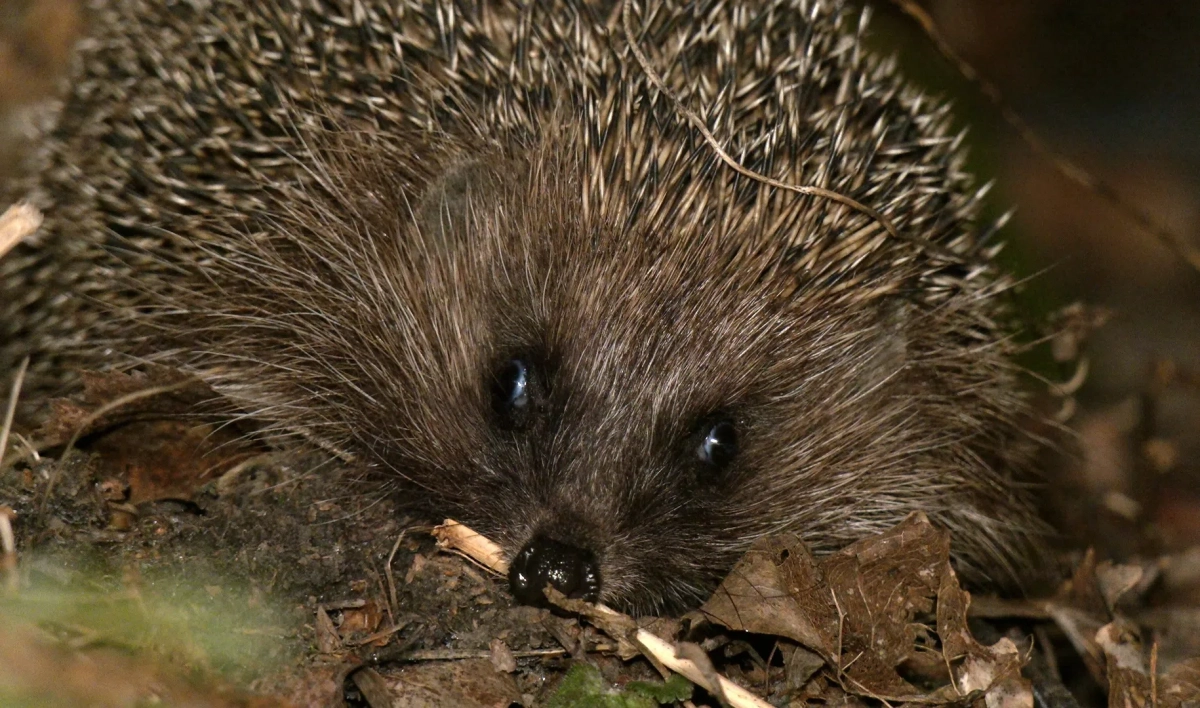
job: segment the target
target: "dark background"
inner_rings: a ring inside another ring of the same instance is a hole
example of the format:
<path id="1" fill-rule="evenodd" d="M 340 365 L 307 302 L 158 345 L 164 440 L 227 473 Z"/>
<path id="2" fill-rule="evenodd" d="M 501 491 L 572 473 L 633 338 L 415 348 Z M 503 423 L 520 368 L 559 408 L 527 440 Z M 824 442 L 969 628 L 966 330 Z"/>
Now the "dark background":
<path id="1" fill-rule="evenodd" d="M 1073 425 L 1077 456 L 1050 470 L 1059 484 L 1061 526 L 1118 558 L 1182 549 L 1200 541 L 1200 275 L 1101 197 L 1059 176 L 1050 161 L 1036 155 L 974 86 L 941 56 L 916 23 L 884 0 L 873 2 L 872 42 L 881 53 L 894 53 L 913 81 L 954 101 L 961 126 L 968 127 L 973 170 L 985 179 L 997 179 L 990 204 L 996 215 L 1015 207 L 1005 258 L 1017 272 L 1029 278 L 1020 299 L 1030 313 L 1046 313 L 1077 300 L 1112 311 L 1108 324 L 1094 333 L 1086 351 L 1091 368 Z M 1192 244 L 1200 245 L 1200 5 L 1192 0 L 925 0 L 922 4 L 955 50 L 1001 90 L 1007 102 L 1054 148 L 1114 188 L 1125 199 Z"/>
<path id="2" fill-rule="evenodd" d="M 1200 3 L 1189 0 L 1142 2 L 1127 0 L 934 0 L 924 3 L 945 37 L 975 68 L 999 87 L 1008 101 L 1051 145 L 1117 189 L 1123 197 L 1196 245 L 1200 214 Z M 1168 356 L 1193 366 L 1200 364 L 1200 276 L 1097 196 L 1058 176 L 1050 163 L 1034 155 L 991 105 L 946 62 L 916 26 L 886 2 L 875 2 L 873 42 L 881 52 L 895 53 L 914 81 L 955 101 L 962 126 L 969 126 L 975 171 L 998 180 L 991 202 L 998 213 L 1012 205 L 1017 211 L 1009 232 L 1012 259 L 1021 272 L 1033 276 L 1027 291 L 1031 305 L 1045 307 L 1077 299 L 1115 309 L 1110 325 L 1097 333 L 1092 349 L 1094 364 L 1085 400 L 1112 403 L 1140 385 L 1152 358 Z"/>

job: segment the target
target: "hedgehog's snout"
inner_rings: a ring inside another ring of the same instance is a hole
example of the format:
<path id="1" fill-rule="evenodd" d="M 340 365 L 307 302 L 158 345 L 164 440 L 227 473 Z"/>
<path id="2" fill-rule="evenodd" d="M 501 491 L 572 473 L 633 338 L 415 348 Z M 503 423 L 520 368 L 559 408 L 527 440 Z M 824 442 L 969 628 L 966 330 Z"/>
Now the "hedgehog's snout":
<path id="1" fill-rule="evenodd" d="M 549 606 L 543 590 L 548 583 L 569 598 L 594 602 L 599 598 L 601 582 L 598 565 L 595 556 L 591 551 L 538 535 L 528 542 L 512 560 L 509 571 L 509 581 L 512 594 L 522 604 L 538 606 Z"/>

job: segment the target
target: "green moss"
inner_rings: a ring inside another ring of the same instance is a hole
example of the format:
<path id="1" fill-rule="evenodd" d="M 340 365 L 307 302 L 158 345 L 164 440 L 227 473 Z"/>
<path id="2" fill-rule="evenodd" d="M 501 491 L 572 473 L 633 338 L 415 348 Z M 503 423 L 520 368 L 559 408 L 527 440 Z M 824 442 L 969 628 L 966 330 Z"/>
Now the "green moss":
<path id="1" fill-rule="evenodd" d="M 590 665 L 581 663 L 573 666 L 564 678 L 559 688 L 546 704 L 548 708 L 653 708 L 662 705 L 680 702 L 691 697 L 693 688 L 692 684 L 680 675 L 674 675 L 665 682 L 651 682 L 635 681 L 627 683 L 622 690 L 614 689 L 605 682 L 598 669 Z"/>

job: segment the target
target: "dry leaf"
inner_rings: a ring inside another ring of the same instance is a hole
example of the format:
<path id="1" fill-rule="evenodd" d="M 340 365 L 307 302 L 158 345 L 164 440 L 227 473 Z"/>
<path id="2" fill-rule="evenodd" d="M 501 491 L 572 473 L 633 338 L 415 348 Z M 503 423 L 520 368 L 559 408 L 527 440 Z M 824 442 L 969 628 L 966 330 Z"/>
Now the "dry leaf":
<path id="1" fill-rule="evenodd" d="M 1105 653 L 1110 706 L 1137 706 L 1149 704 L 1151 683 L 1144 659 L 1142 646 L 1135 627 L 1124 620 L 1117 620 L 1101 628 L 1096 635 L 1096 642 Z"/>
<path id="2" fill-rule="evenodd" d="M 347 609 L 343 611 L 341 623 L 339 627 L 339 636 L 344 640 L 358 634 L 369 634 L 374 632 L 380 627 L 383 617 L 383 612 L 381 606 L 373 600 L 367 599 L 361 607 Z"/>
<path id="3" fill-rule="evenodd" d="M 496 638 L 491 641 L 489 645 L 490 660 L 494 669 L 498 672 L 509 673 L 516 671 L 517 666 L 516 659 L 512 651 L 503 640 Z"/>
<path id="4" fill-rule="evenodd" d="M 39 448 L 59 446 L 90 436 L 87 448 L 100 456 L 100 474 L 128 487 L 127 501 L 132 505 L 164 499 L 191 499 L 196 489 L 253 456 L 261 454 L 265 448 L 246 438 L 243 431 L 234 426 L 208 423 L 203 416 L 220 399 L 200 380 L 162 367 L 152 367 L 145 373 L 129 374 L 116 372 L 83 374 L 84 390 L 79 400 L 54 400 L 52 414 L 37 434 Z"/>
<path id="5" fill-rule="evenodd" d="M 319 606 L 316 611 L 315 628 L 318 651 L 323 654 L 333 654 L 342 651 L 342 644 L 337 629 L 325 608 Z"/>
<path id="6" fill-rule="evenodd" d="M 1158 683 L 1159 705 L 1165 708 L 1195 708 L 1200 705 L 1200 656 L 1193 659 L 1175 664 L 1166 674 L 1159 678 Z"/>
<path id="7" fill-rule="evenodd" d="M 1018 673 L 1026 659 L 1008 639 L 989 647 L 976 642 L 965 625 L 970 596 L 960 588 L 949 562 L 949 534 L 932 526 L 923 514 L 914 514 L 889 531 L 863 540 L 818 561 L 795 535 L 763 539 L 748 552 L 701 610 L 706 618 L 731 629 L 787 637 L 822 657 L 846 692 L 856 695 L 885 700 L 945 702 L 959 700 L 997 688 L 997 699 L 1015 705 L 1012 695 L 1023 694 Z M 923 663 L 938 640 L 943 663 L 951 669 L 953 682 L 931 692 L 922 691 L 901 676 L 898 667 L 904 663 Z"/>
<path id="8" fill-rule="evenodd" d="M 220 398 L 209 386 L 197 378 L 165 367 L 150 366 L 143 372 L 128 373 L 116 372 L 82 372 L 83 391 L 77 399 L 58 399 L 52 402 L 52 415 L 37 432 L 37 448 L 42 449 L 63 445 L 71 440 L 94 434 L 129 421 L 174 420 L 186 414 L 192 415 L 217 409 Z"/>
<path id="9" fill-rule="evenodd" d="M 1118 602 L 1131 590 L 1141 584 L 1144 572 L 1140 566 L 1114 564 L 1110 561 L 1104 561 L 1096 567 L 1095 572 L 1098 588 L 1107 608 L 1110 613 L 1114 611 Z"/>

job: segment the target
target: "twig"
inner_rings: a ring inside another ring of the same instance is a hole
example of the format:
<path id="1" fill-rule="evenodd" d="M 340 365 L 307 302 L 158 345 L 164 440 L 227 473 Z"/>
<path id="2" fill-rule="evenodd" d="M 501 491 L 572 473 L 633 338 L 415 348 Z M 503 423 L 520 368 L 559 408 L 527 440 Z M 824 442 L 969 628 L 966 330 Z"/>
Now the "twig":
<path id="1" fill-rule="evenodd" d="M 473 659 L 488 659 L 492 656 L 490 651 L 423 650 L 410 652 L 403 659 L 408 662 L 433 661 L 455 661 Z M 541 658 L 567 656 L 568 650 L 561 648 L 518 651 L 512 651 L 514 658 Z"/>
<path id="2" fill-rule="evenodd" d="M 451 519 L 447 519 L 440 525 L 435 527 L 431 532 L 437 540 L 437 544 L 440 549 L 458 553 L 488 571 L 498 575 L 506 575 L 508 571 L 508 562 L 503 551 L 498 545 L 472 529 Z"/>
<path id="3" fill-rule="evenodd" d="M 0 469 L 3 469 L 3 462 L 9 438 L 14 419 L 21 388 L 31 358 L 27 356 L 21 361 L 14 379 L 3 423 L 0 427 Z"/>
<path id="4" fill-rule="evenodd" d="M 1158 708 L 1158 697 L 1157 693 L 1158 689 L 1157 683 L 1158 665 L 1158 642 L 1156 638 L 1152 644 L 1151 650 L 1150 663 L 1151 708 Z"/>
<path id="5" fill-rule="evenodd" d="M 6 507 L 0 507 L 0 569 L 3 573 L 6 591 L 10 594 L 14 594 L 18 590 L 17 559 L 15 547 L 15 536 L 10 522 L 14 514 L 12 510 Z"/>
<path id="6" fill-rule="evenodd" d="M 732 708 L 771 708 L 768 703 L 718 673 L 716 686 L 710 683 L 703 670 L 695 663 L 678 655 L 673 643 L 639 627 L 633 634 L 632 641 L 649 657 L 676 672 L 715 695 L 724 695 Z M 460 553 L 482 566 L 499 574 L 507 574 L 508 562 L 499 546 L 482 535 L 455 521 L 449 519 L 433 530 L 440 548 Z M 605 615 L 630 626 L 635 626 L 634 619 L 603 605 L 584 603 L 591 606 L 597 615 Z"/>
<path id="7" fill-rule="evenodd" d="M 42 215 L 37 209 L 25 202 L 19 202 L 9 207 L 0 217 L 0 257 L 2 257 L 19 242 L 35 231 L 42 224 Z"/>
<path id="8" fill-rule="evenodd" d="M 744 688 L 717 673 L 718 686 L 712 686 L 701 669 L 693 661 L 678 658 L 673 644 L 643 629 L 638 629 L 634 639 L 635 643 L 646 652 L 653 655 L 659 662 L 715 695 L 724 695 L 731 707 L 738 708 L 769 708 L 770 704 L 756 696 Z"/>

